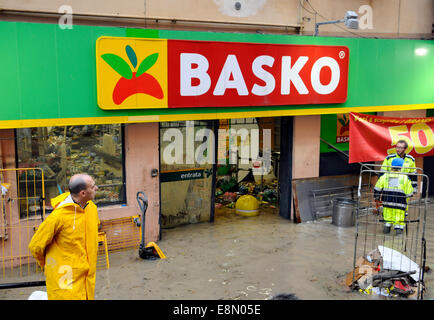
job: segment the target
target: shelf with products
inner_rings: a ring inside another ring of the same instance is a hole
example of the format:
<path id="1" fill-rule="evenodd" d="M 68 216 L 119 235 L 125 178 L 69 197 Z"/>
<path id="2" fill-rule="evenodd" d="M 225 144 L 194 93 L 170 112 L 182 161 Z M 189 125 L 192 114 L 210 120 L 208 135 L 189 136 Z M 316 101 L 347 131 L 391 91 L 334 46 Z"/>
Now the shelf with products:
<path id="1" fill-rule="evenodd" d="M 122 125 L 86 125 L 82 126 L 35 128 L 17 130 L 18 158 L 20 167 L 26 166 L 37 167 L 43 169 L 45 181 L 54 181 L 52 185 L 47 186 L 47 199 L 58 194 L 62 190 L 67 190 L 67 182 L 72 175 L 79 173 L 86 173 L 93 177 L 97 185 L 101 186 L 96 195 L 95 203 L 105 204 L 110 203 L 119 203 L 124 201 L 124 172 L 122 136 Z"/>

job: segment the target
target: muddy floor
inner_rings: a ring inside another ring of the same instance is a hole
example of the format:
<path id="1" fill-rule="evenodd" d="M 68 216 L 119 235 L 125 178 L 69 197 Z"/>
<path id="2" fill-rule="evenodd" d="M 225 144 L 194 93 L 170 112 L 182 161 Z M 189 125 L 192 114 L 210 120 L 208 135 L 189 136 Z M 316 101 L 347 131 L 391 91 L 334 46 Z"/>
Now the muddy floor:
<path id="1" fill-rule="evenodd" d="M 351 291 L 344 285 L 345 275 L 352 270 L 354 255 L 355 227 L 338 227 L 330 223 L 332 218 L 323 218 L 313 222 L 296 224 L 279 216 L 276 209 L 262 210 L 260 215 L 253 217 L 243 217 L 235 215 L 232 209 L 217 215 L 214 223 L 204 223 L 163 230 L 162 240 L 157 243 L 168 258 L 162 260 L 149 261 L 138 258 L 138 249 L 110 253 L 110 268 L 97 271 L 95 298 L 100 300 L 113 299 L 159 299 L 164 300 L 193 299 L 264 300 L 280 293 L 293 293 L 301 299 L 328 300 L 385 299 L 378 296 L 368 296 L 358 292 Z M 0 290 L 0 299 L 27 299 L 31 292 L 42 288 L 19 288 L 21 289 Z M 432 272 L 425 273 L 425 280 L 427 288 L 424 299 L 433 299 L 434 287 Z M 428 250 L 428 265 L 433 266 L 433 247 Z M 434 238 L 433 229 L 427 228 L 430 237 Z"/>

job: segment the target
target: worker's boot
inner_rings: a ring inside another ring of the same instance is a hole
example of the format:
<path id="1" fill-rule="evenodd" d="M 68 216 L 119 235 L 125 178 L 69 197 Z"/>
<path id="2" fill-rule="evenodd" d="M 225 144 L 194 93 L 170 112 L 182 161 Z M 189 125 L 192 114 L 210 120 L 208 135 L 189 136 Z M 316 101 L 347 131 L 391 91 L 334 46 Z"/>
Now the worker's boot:
<path id="1" fill-rule="evenodd" d="M 391 227 L 389 226 L 384 226 L 383 233 L 386 234 L 390 233 L 391 229 Z"/>
<path id="2" fill-rule="evenodd" d="M 402 234 L 403 232 L 403 230 L 398 228 L 399 229 L 395 229 L 395 234 L 398 235 Z"/>

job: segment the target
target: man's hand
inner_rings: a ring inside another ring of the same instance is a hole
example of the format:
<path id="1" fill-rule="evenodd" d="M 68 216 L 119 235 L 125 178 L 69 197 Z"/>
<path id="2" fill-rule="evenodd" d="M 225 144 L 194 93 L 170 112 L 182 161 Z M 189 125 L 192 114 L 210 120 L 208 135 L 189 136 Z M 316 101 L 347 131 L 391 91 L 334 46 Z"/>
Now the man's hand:
<path id="1" fill-rule="evenodd" d="M 373 209 L 373 213 L 374 215 L 378 215 L 380 212 L 380 210 L 379 209 L 382 204 L 382 202 L 380 200 L 376 199 L 375 200 L 375 205 L 374 203 L 375 208 Z"/>

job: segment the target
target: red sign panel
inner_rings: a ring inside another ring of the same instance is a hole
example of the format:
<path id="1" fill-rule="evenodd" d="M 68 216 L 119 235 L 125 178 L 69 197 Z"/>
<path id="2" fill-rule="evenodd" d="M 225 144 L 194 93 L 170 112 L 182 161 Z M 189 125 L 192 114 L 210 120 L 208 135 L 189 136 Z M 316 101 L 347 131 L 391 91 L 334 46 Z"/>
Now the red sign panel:
<path id="1" fill-rule="evenodd" d="M 286 45 L 220 42 L 168 40 L 168 108 L 199 107 L 247 106 L 344 103 L 347 97 L 347 89 L 349 49 L 344 46 Z"/>
<path id="2" fill-rule="evenodd" d="M 405 140 L 408 144 L 407 154 L 417 157 L 434 155 L 434 117 L 422 118 L 398 118 L 374 116 L 356 113 L 350 113 L 350 132 L 349 155 L 349 163 L 375 161 L 383 161 L 388 154 L 396 152 L 395 147 L 396 143 L 400 140 Z"/>

